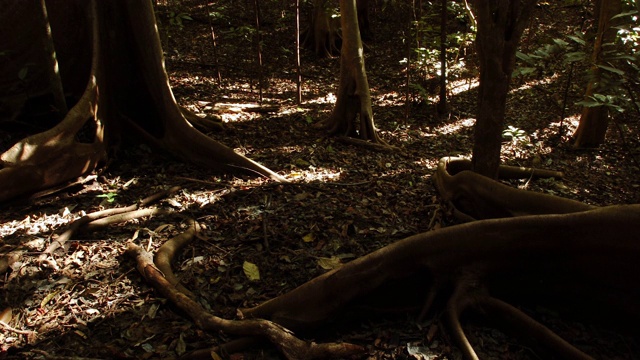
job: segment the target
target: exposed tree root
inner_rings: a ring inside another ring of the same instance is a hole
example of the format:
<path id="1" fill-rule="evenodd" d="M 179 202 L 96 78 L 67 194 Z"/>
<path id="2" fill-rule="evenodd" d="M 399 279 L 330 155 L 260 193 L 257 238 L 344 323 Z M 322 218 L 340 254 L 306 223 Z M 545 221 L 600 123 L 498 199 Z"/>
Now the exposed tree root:
<path id="1" fill-rule="evenodd" d="M 119 34 L 122 38 L 111 39 L 107 41 L 121 41 L 127 43 L 125 37 L 133 37 L 135 53 L 133 60 L 140 75 L 130 75 L 134 77 L 140 77 L 144 80 L 137 90 L 147 96 L 141 97 L 148 107 L 148 112 L 158 117 L 156 121 L 150 123 L 146 116 L 139 116 L 140 109 L 132 109 L 131 114 L 124 114 L 127 124 L 149 142 L 177 157 L 201 166 L 224 172 L 240 172 L 263 176 L 279 181 L 286 181 L 283 177 L 263 166 L 235 152 L 230 148 L 221 144 L 195 129 L 185 118 L 172 93 L 164 67 L 161 47 L 151 1 L 128 1 L 121 4 L 125 7 L 123 11 L 135 28 Z M 102 24 L 105 32 L 121 25 L 121 19 L 103 18 Z M 119 66 L 118 71 L 126 71 L 125 67 Z M 117 53 L 112 56 L 122 56 Z"/>
<path id="2" fill-rule="evenodd" d="M 437 188 L 442 197 L 453 205 L 456 216 L 464 220 L 471 220 L 493 218 L 499 218 L 528 215 L 559 213 L 567 213 L 590 210 L 596 207 L 576 201 L 545 194 L 515 189 L 468 170 L 471 164 L 469 160 L 458 158 L 442 158 L 439 163 L 434 179 Z M 561 173 L 545 170 L 504 166 L 499 166 L 500 177 L 511 178 L 546 177 L 558 177 Z"/>
<path id="3" fill-rule="evenodd" d="M 365 353 L 365 348 L 347 343 L 335 343 L 319 344 L 298 339 L 291 332 L 280 325 L 267 320 L 228 320 L 217 317 L 207 312 L 197 303 L 171 285 L 153 263 L 151 254 L 130 242 L 127 253 L 136 259 L 137 267 L 139 271 L 145 279 L 149 283 L 166 298 L 189 316 L 198 327 L 206 331 L 223 331 L 229 334 L 248 336 L 258 336 L 266 338 L 272 343 L 279 348 L 288 359 L 324 359 L 350 356 Z"/>
<path id="4" fill-rule="evenodd" d="M 213 118 L 209 116 L 202 118 L 186 108 L 180 107 L 182 113 L 186 120 L 198 130 L 204 133 L 214 131 L 221 131 L 225 129 L 220 118 Z"/>
<path id="5" fill-rule="evenodd" d="M 195 295 L 181 284 L 179 280 L 173 271 L 171 265 L 176 253 L 186 246 L 196 236 L 200 229 L 200 225 L 193 219 L 189 219 L 189 228 L 184 232 L 174 237 L 166 242 L 159 248 L 154 257 L 154 262 L 157 267 L 164 275 L 168 282 L 178 290 L 191 298 L 195 298 Z"/>
<path id="6" fill-rule="evenodd" d="M 341 142 L 348 144 L 364 147 L 371 149 L 375 151 L 384 152 L 390 152 L 403 151 L 399 148 L 385 143 L 374 142 L 363 140 L 357 138 L 342 136 L 335 138 Z"/>
<path id="7" fill-rule="evenodd" d="M 151 256 L 134 245 L 130 245 L 130 253 L 138 258 L 138 269 L 152 286 L 190 316 L 199 327 L 207 331 L 221 330 L 230 334 L 265 337 L 290 358 L 333 357 L 362 352 L 362 348 L 348 344 L 317 345 L 297 339 L 286 329 L 309 330 L 321 325 L 349 305 L 369 295 L 375 290 L 413 274 L 421 274 L 420 286 L 431 286 L 420 317 L 439 312 L 433 306 L 446 299 L 445 314 L 450 335 L 467 359 L 478 359 L 459 319 L 466 311 L 482 314 L 508 333 L 513 333 L 563 359 L 591 359 L 587 355 L 518 309 L 497 297 L 504 294 L 519 302 L 537 304 L 561 304 L 571 299 L 580 298 L 580 306 L 572 302 L 569 310 L 583 316 L 602 315 L 632 323 L 640 319 L 640 291 L 637 287 L 640 275 L 635 268 L 640 256 L 640 245 L 635 236 L 640 230 L 640 205 L 622 205 L 599 208 L 546 196 L 541 198 L 524 190 L 511 189 L 507 194 L 501 186 L 493 187 L 479 177 L 460 177 L 465 171 L 450 176 L 444 160 L 440 167 L 440 187 L 453 199 L 459 199 L 457 192 L 468 193 L 472 209 L 487 208 L 494 213 L 502 204 L 508 208 L 504 212 L 515 217 L 481 220 L 412 236 L 350 262 L 339 268 L 317 277 L 289 292 L 252 308 L 241 310 L 243 321 L 224 320 L 207 313 L 196 303 L 170 283 L 151 261 Z M 193 224 L 188 232 L 173 239 L 164 261 L 168 264 L 178 248 L 190 241 L 197 230 Z M 541 205 L 542 200 L 557 203 L 564 213 L 556 214 L 525 215 L 553 209 Z M 504 195 L 524 202 L 519 206 L 500 200 Z M 483 196 L 474 196 L 473 191 L 479 192 Z"/>
<path id="8" fill-rule="evenodd" d="M 413 236 L 381 249 L 316 278 L 285 294 L 253 308 L 241 310 L 246 317 L 269 319 L 292 329 L 309 329 L 325 322 L 339 310 L 383 285 L 423 269 L 428 275 L 423 282 L 431 284 L 439 296 L 447 296 L 443 289 L 456 289 L 448 302 L 447 315 L 456 344 L 462 348 L 471 360 L 475 356 L 458 320 L 463 311 L 482 309 L 499 325 L 508 329 L 514 326 L 524 328 L 523 333 L 536 339 L 541 346 L 549 347 L 552 352 L 569 359 L 588 357 L 519 312 L 488 296 L 477 298 L 476 292 L 481 290 L 490 293 L 514 293 L 541 283 L 550 287 L 533 298 L 526 294 L 522 300 L 537 303 L 539 297 L 550 302 L 566 300 L 567 296 L 580 296 L 581 305 L 587 306 L 586 302 L 598 311 L 621 312 L 634 319 L 640 318 L 640 312 L 635 305 L 640 299 L 640 291 L 635 285 L 640 279 L 634 265 L 640 258 L 640 244 L 634 237 L 640 229 L 640 205 L 623 205 L 567 214 L 540 215 L 478 221 Z M 431 294 L 427 303 L 429 309 L 436 295 Z"/>
<path id="9" fill-rule="evenodd" d="M 143 139 L 168 154 L 216 171 L 230 173 L 242 173 L 267 177 L 279 181 L 286 181 L 283 177 L 212 139 L 194 128 L 185 116 L 201 127 L 205 125 L 197 116 L 182 111 L 175 101 L 163 63 L 163 57 L 151 1 L 86 2 L 77 0 L 53 5 L 62 9 L 71 8 L 85 10 L 90 34 L 85 43 L 71 45 L 91 49 L 91 65 L 84 91 L 78 103 L 70 110 L 59 124 L 49 130 L 24 139 L 0 155 L 0 202 L 19 196 L 55 186 L 93 171 L 101 163 L 107 160 L 109 151 L 127 137 L 137 142 Z M 18 7 L 19 12 L 10 18 L 2 17 L 2 21 L 21 21 L 29 16 L 27 7 Z M 90 142 L 82 142 L 77 139 L 88 135 Z M 75 58 L 68 62 L 80 61 Z"/>

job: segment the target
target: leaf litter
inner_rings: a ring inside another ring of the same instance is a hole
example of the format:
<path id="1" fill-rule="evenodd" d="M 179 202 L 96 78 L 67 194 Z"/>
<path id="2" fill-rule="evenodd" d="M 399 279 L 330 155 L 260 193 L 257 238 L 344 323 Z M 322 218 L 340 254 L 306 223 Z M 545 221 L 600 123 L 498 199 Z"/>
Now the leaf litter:
<path id="1" fill-rule="evenodd" d="M 403 86 L 404 77 L 391 78 L 389 70 L 398 67 L 392 50 L 397 42 L 392 33 L 381 32 L 372 47 L 377 54 L 367 58 L 376 122 L 385 140 L 403 148 L 403 153 L 381 153 L 327 138 L 312 125 L 329 114 L 332 104 L 325 101 L 337 86 L 337 59 L 318 60 L 305 53 L 303 60 L 307 77 L 304 105 L 295 105 L 290 96 L 293 86 L 281 70 L 292 66 L 276 54 L 264 64 L 269 83 L 267 104 L 278 105 L 278 112 L 263 113 L 211 106 L 216 103 L 256 104 L 255 84 L 241 68 L 228 68 L 223 89 L 213 82 L 211 69 L 189 63 L 189 59 L 212 58 L 211 48 L 195 41 L 199 35 L 209 31 L 207 24 L 189 20 L 170 43 L 167 65 L 178 101 L 192 110 L 222 118 L 226 129 L 210 135 L 290 179 L 290 184 L 275 184 L 265 180 L 212 175 L 209 171 L 156 156 L 143 147 L 123 150 L 118 160 L 91 184 L 39 200 L 5 206 L 0 213 L 1 254 L 18 253 L 2 276 L 0 356 L 16 358 L 44 358 L 52 356 L 81 356 L 97 358 L 173 358 L 191 350 L 208 347 L 231 340 L 223 334 L 206 334 L 178 314 L 140 279 L 132 263 L 121 255 L 127 241 L 134 241 L 153 251 L 187 227 L 183 214 L 196 219 L 204 227 L 198 238 L 183 251 L 174 267 L 183 284 L 199 296 L 199 302 L 217 315 L 231 319 L 236 317 L 236 309 L 265 301 L 357 257 L 410 235 L 448 225 L 430 178 L 439 157 L 451 155 L 470 155 L 473 119 L 466 115 L 475 109 L 475 95 L 472 90 L 451 98 L 451 116 L 439 119 L 427 107 L 411 104 L 411 118 L 405 118 L 406 104 L 398 92 Z M 538 164 L 566 172 L 564 180 L 542 180 L 526 184 L 531 191 L 546 191 L 598 205 L 639 202 L 638 168 L 627 155 L 630 148 L 639 150 L 637 122 L 628 125 L 637 137 L 628 139 L 627 147 L 611 132 L 606 145 L 592 152 L 568 151 L 569 143 L 553 144 L 557 114 L 550 112 L 542 92 L 509 98 L 508 115 L 516 129 L 525 129 L 529 137 L 527 143 L 511 141 L 504 143 L 503 154 L 506 163 L 528 166 Z M 417 324 L 403 316 L 389 317 L 368 313 L 366 320 L 344 324 L 325 336 L 371 345 L 371 359 L 432 358 L 456 358 L 456 353 L 441 336 L 435 323 Z M 175 184 L 183 187 L 162 204 L 172 212 L 108 227 L 92 233 L 79 233 L 53 256 L 58 268 L 44 267 L 36 260 L 53 239 L 53 232 L 98 209 L 130 205 L 154 192 Z M 487 328 L 473 327 L 474 339 L 488 345 L 487 357 L 519 359 L 533 358 L 528 349 Z M 552 316 L 552 325 L 570 332 L 572 338 L 585 343 L 603 342 L 580 323 L 567 324 Z M 227 53 L 219 60 L 231 64 L 248 50 L 221 39 Z M 623 352 L 618 335 L 612 333 L 600 357 Z M 250 353 L 246 358 L 271 358 L 278 354 Z M 280 42 L 269 49 L 285 48 L 289 45 L 275 37 L 264 38 Z M 558 92 L 557 82 L 540 85 Z M 576 100 L 582 95 L 576 90 L 572 95 Z"/>

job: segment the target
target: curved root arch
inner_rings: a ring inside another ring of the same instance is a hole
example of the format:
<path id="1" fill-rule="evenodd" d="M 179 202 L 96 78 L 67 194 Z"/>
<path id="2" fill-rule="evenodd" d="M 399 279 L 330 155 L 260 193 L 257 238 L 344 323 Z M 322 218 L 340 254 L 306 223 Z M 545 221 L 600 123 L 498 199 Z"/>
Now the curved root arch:
<path id="1" fill-rule="evenodd" d="M 135 141 L 142 139 L 179 158 L 219 172 L 245 173 L 268 177 L 282 182 L 284 178 L 265 167 L 239 154 L 196 130 L 185 118 L 173 96 L 165 69 L 151 1 L 129 1 L 87 2 L 79 1 L 51 3 L 58 8 L 52 14 L 65 15 L 64 7 L 78 8 L 88 18 L 90 37 L 76 39 L 90 43 L 75 43 L 63 42 L 65 46 L 88 47 L 92 49 L 91 68 L 84 94 L 58 125 L 48 131 L 23 139 L 0 156 L 0 202 L 60 184 L 86 174 L 107 158 L 107 147 L 115 144 L 126 135 L 134 133 L 130 138 Z M 83 143 L 76 140 L 78 134 L 88 121 L 95 121 L 92 143 Z M 11 19 L 30 19 L 27 7 L 18 7 L 19 15 L 11 13 Z M 65 60 L 74 64 L 81 56 L 76 54 L 77 58 Z M 76 74 L 70 74 L 71 79 L 77 78 Z"/>
<path id="2" fill-rule="evenodd" d="M 98 100 L 98 88 L 96 80 L 96 72 L 98 68 L 98 60 L 101 54 L 97 41 L 97 28 L 94 20 L 90 25 L 92 43 L 87 45 L 92 48 L 91 75 L 88 80 L 84 93 L 77 104 L 69 111 L 61 122 L 50 130 L 25 138 L 0 155 L 0 202 L 19 196 L 54 186 L 78 177 L 92 170 L 107 157 L 105 146 L 103 139 L 104 129 L 97 116 Z M 93 140 L 90 144 L 77 141 L 77 134 L 89 120 L 95 122 Z M 95 7 L 90 5 L 91 18 L 95 19 Z M 13 17 L 21 21 L 30 16 L 24 15 L 24 17 Z"/>

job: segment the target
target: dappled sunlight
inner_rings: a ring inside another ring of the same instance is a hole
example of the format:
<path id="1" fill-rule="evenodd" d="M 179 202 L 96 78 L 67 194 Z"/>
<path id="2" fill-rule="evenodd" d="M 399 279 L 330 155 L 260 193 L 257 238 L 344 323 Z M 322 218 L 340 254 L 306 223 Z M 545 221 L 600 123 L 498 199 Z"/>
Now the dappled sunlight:
<path id="1" fill-rule="evenodd" d="M 514 81 L 510 90 L 510 93 L 514 93 L 517 92 L 531 89 L 538 86 L 547 85 L 551 84 L 554 82 L 559 80 L 560 76 L 558 73 L 554 73 L 552 76 L 548 76 L 540 79 L 527 79 L 527 81 L 520 85 L 515 87 L 516 82 Z"/>
<path id="2" fill-rule="evenodd" d="M 304 102 L 307 104 L 320 104 L 324 105 L 329 104 L 333 104 L 336 102 L 337 98 L 334 93 L 330 92 L 323 96 L 321 96 L 311 99 L 309 99 Z"/>
<path id="3" fill-rule="evenodd" d="M 428 136 L 434 136 L 451 134 L 458 133 L 465 129 L 471 128 L 475 125 L 476 119 L 470 118 L 463 118 L 444 124 L 435 128 L 435 134 L 431 134 Z"/>
<path id="4" fill-rule="evenodd" d="M 461 79 L 449 82 L 447 86 L 447 91 L 453 95 L 458 95 L 464 92 L 467 92 L 477 88 L 479 85 L 479 79 L 476 77 L 473 78 Z"/>
<path id="5" fill-rule="evenodd" d="M 410 21 L 418 2 L 370 2 L 375 35 L 366 45 L 365 53 L 375 127 L 390 147 L 373 146 L 364 140 L 330 135 L 320 126 L 334 111 L 340 79 L 340 58 L 317 59 L 309 49 L 301 49 L 300 70 L 296 67 L 294 2 L 210 2 L 161 0 L 156 6 L 169 83 L 183 113 L 162 125 L 181 123 L 158 130 L 156 139 L 176 137 L 175 158 L 131 135 L 132 146 L 124 142 L 99 172 L 7 205 L 0 215 L 0 239 L 3 256 L 16 249 L 21 255 L 3 273 L 4 302 L 0 308 L 0 354 L 17 357 L 68 357 L 80 354 L 94 358 L 193 358 L 187 351 L 218 346 L 235 338 L 202 330 L 186 317 L 175 315 L 174 301 L 146 285 L 125 255 L 131 243 L 157 254 L 160 247 L 177 239 L 187 239 L 171 258 L 180 283 L 196 295 L 199 305 L 222 319 L 237 319 L 239 308 L 249 307 L 282 294 L 319 275 L 409 237 L 430 233 L 455 222 L 449 202 L 433 184 L 440 158 L 448 156 L 471 158 L 478 94 L 478 58 L 470 38 L 453 38 L 455 34 L 470 30 L 465 10 L 450 21 L 447 55 L 447 108 L 435 106 L 440 94 L 437 23 L 425 23 L 437 17 L 437 6 L 421 12 L 425 27 L 414 28 Z M 507 180 L 508 186 L 566 197 L 596 205 L 637 202 L 639 185 L 636 178 L 637 121 L 612 123 L 606 145 L 588 151 L 572 149 L 571 137 L 580 119 L 578 102 L 584 93 L 576 70 L 573 84 L 560 59 L 553 68 L 512 79 L 505 118 L 509 136 L 503 136 L 501 155 L 502 164 L 562 171 L 565 178 Z M 435 319 L 425 319 L 429 337 L 407 326 L 405 317 L 373 315 L 365 330 L 349 318 L 321 337 L 369 345 L 370 357 L 397 360 L 422 348 L 423 356 L 454 357 L 458 355 Z M 101 110 L 111 129 L 129 128 L 109 118 L 139 117 L 155 125 L 157 112 L 137 106 L 137 96 L 131 95 L 132 110 L 110 109 L 111 86 Z M 522 348 L 492 334 L 478 334 L 475 341 L 487 344 L 491 354 L 520 360 Z M 109 225 L 84 226 L 84 220 L 126 210 Z M 128 86 L 146 81 L 146 74 L 129 74 L 117 80 Z M 535 7 L 536 14 L 557 6 L 585 19 L 576 8 L 550 3 Z M 443 244 L 472 244 L 463 236 L 450 236 Z M 16 146 L 20 159 L 24 161 L 32 143 Z M 249 350 L 226 355 L 247 358 L 261 356 Z M 225 146 L 198 148 L 199 140 L 216 142 Z M 23 127 L 23 118 L 11 118 L 6 127 Z M 268 172 L 237 165 L 237 154 L 248 163 Z M 532 31 L 527 40 L 532 48 L 538 37 L 550 37 Z M 48 107 L 34 108 L 34 116 L 50 116 Z M 250 277 L 245 265 L 252 264 L 263 276 Z M 444 270 L 443 289 L 450 290 L 452 277 Z M 297 75 L 301 75 L 302 101 L 297 104 Z M 623 126 L 630 136 L 621 140 L 614 125 Z M 0 145 L 15 143 L 8 138 L 0 126 Z M 417 59 L 415 43 L 431 57 Z M 206 348 L 200 355 L 217 357 L 216 349 Z M 549 316 L 554 325 L 565 326 L 565 319 Z M 316 305 L 298 301 L 303 313 Z M 13 319 L 5 320 L 3 309 L 13 309 Z M 153 81 L 150 94 L 166 83 Z M 446 6 L 452 11 L 463 5 L 453 1 Z M 20 84 L 31 82 L 32 67 Z M 303 13 L 309 10 L 313 2 L 304 2 Z M 435 278 L 430 271 L 420 284 Z M 5 324 L 25 332 L 15 334 Z M 416 285 L 399 284 L 403 291 Z M 8 74 L 15 79 L 20 67 Z M 184 127 L 184 117 L 194 126 Z M 587 342 L 596 337 L 580 335 Z M 193 229 L 191 240 L 183 236 Z"/>

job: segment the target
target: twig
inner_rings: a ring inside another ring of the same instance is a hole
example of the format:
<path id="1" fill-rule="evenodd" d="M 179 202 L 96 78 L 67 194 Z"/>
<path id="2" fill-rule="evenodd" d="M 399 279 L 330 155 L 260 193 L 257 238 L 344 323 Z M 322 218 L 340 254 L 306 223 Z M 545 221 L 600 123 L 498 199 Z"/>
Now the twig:
<path id="1" fill-rule="evenodd" d="M 1 326 L 5 329 L 3 330 L 14 332 L 19 334 L 26 335 L 36 334 L 36 332 L 35 331 L 27 330 L 20 330 L 13 327 L 2 321 L 0 321 L 0 326 Z"/>
<path id="2" fill-rule="evenodd" d="M 82 227 L 103 218 L 107 218 L 121 214 L 130 213 L 159 200 L 179 190 L 180 186 L 176 186 L 169 189 L 161 191 L 144 199 L 137 204 L 122 208 L 107 209 L 88 214 L 75 221 L 47 247 L 40 257 L 39 261 L 46 261 L 48 255 L 52 254 L 56 250 L 61 247 Z M 102 224 L 101 226 L 113 223 L 105 220 L 103 223 L 95 223 L 89 228 L 94 229 L 100 226 L 96 224 Z M 120 221 L 128 220 L 127 216 L 123 215 Z M 114 219 L 113 217 L 110 221 Z"/>

